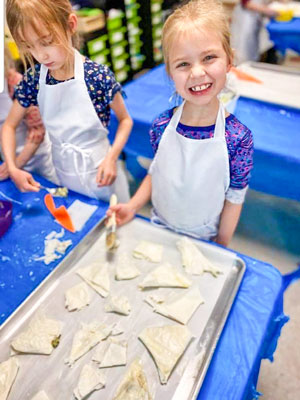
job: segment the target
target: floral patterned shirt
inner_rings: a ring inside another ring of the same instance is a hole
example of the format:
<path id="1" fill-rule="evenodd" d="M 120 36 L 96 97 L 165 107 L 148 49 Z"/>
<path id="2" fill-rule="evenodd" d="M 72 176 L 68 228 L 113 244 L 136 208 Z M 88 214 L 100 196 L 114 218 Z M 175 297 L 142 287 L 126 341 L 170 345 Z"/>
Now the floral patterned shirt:
<path id="1" fill-rule="evenodd" d="M 118 91 L 122 91 L 122 87 L 116 80 L 112 71 L 107 66 L 96 63 L 87 58 L 84 60 L 84 76 L 89 95 L 94 106 L 96 112 L 104 127 L 107 127 L 110 120 L 110 108 L 109 104 L 112 102 L 115 95 Z M 26 108 L 32 105 L 38 105 L 37 98 L 39 88 L 40 64 L 36 64 L 34 74 L 31 68 L 28 69 L 23 78 L 16 87 L 15 90 L 14 96 L 22 106 Z M 59 84 L 62 81 L 59 81 L 54 78 L 48 73 L 46 80 L 46 84 L 51 85 Z"/>

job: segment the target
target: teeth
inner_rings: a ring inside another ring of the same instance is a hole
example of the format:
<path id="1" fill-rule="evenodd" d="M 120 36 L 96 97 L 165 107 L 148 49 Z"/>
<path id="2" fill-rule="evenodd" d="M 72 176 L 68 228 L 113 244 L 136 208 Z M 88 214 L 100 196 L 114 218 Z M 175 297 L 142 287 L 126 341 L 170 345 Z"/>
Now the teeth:
<path id="1" fill-rule="evenodd" d="M 191 88 L 191 90 L 196 92 L 197 91 L 201 91 L 207 89 L 209 87 L 210 87 L 211 84 L 209 82 L 208 84 L 204 84 L 200 86 L 195 86 Z"/>

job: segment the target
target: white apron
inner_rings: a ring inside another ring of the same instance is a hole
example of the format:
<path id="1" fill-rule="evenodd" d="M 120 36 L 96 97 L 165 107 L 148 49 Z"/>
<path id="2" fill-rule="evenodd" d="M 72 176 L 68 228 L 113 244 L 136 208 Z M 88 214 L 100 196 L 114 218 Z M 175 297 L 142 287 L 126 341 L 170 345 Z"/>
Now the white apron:
<path id="1" fill-rule="evenodd" d="M 232 14 L 231 33 L 231 44 L 235 52 L 235 60 L 238 65 L 246 61 L 258 61 L 260 56 L 259 51 L 259 41 L 260 31 L 262 27 L 262 22 L 263 18 L 261 14 L 247 9 L 240 4 L 237 4 Z M 254 0 L 258 4 L 265 4 L 264 0 Z"/>
<path id="2" fill-rule="evenodd" d="M 128 186 L 124 171 L 120 169 L 119 162 L 116 181 L 111 185 L 99 188 L 96 183 L 96 177 L 98 166 L 105 157 L 110 146 L 107 136 L 108 130 L 104 127 L 95 110 L 89 95 L 84 78 L 84 68 L 82 56 L 75 49 L 74 72 L 74 79 L 68 80 L 55 85 L 46 85 L 46 79 L 48 70 L 45 66 L 41 65 L 39 84 L 38 102 L 44 123 L 49 133 L 52 146 L 53 161 L 60 184 L 72 190 L 90 197 L 102 199 L 108 201 L 112 192 L 116 193 L 120 201 L 128 201 L 129 197 Z"/>
<path id="3" fill-rule="evenodd" d="M 50 181 L 54 183 L 58 183 L 58 181 L 52 161 L 51 147 L 51 143 L 47 132 L 45 132 L 44 140 L 40 145 L 36 152 L 23 168 L 25 170 L 29 172 L 34 172 L 44 177 Z M 9 95 L 7 84 L 5 81 L 4 90 L 0 95 L 0 130 L 9 112 L 13 102 Z M 25 144 L 28 131 L 28 128 L 23 119 L 18 126 L 16 130 L 16 154 L 19 155 L 23 149 Z M 1 156 L 4 161 L 4 155 L 1 148 Z"/>
<path id="4" fill-rule="evenodd" d="M 185 233 L 200 238 L 209 240 L 217 235 L 220 216 L 224 205 L 225 193 L 229 186 L 229 160 L 225 134 L 225 108 L 220 104 L 213 138 L 200 140 L 187 138 L 177 133 L 176 129 L 182 114 L 184 103 L 177 109 L 163 134 L 156 154 L 148 172 L 152 175 L 152 201 L 154 208 L 152 222 L 168 227 L 178 232 Z"/>

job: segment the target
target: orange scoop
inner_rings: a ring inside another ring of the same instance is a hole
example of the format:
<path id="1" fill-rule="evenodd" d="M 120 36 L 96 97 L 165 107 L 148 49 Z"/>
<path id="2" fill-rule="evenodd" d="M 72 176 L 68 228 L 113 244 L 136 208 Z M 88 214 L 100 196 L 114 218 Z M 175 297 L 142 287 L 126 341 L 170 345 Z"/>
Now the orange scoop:
<path id="1" fill-rule="evenodd" d="M 75 229 L 70 216 L 65 206 L 61 206 L 57 208 L 56 207 L 53 198 L 51 195 L 52 194 L 49 194 L 45 195 L 44 200 L 46 206 L 49 211 L 58 222 L 66 229 L 74 233 Z"/>
<path id="2" fill-rule="evenodd" d="M 235 74 L 238 79 L 244 80 L 260 84 L 264 83 L 262 81 L 247 73 L 234 67 L 231 67 L 230 71 L 231 71 Z"/>

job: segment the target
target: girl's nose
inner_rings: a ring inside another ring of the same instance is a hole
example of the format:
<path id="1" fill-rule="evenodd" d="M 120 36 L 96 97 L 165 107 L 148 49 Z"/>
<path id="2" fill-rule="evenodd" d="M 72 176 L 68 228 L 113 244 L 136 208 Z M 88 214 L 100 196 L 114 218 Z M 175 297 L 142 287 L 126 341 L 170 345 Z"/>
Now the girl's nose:
<path id="1" fill-rule="evenodd" d="M 194 65 L 191 70 L 191 76 L 194 77 L 204 76 L 205 75 L 205 71 L 204 67 L 200 64 L 196 64 L 198 65 Z"/>

